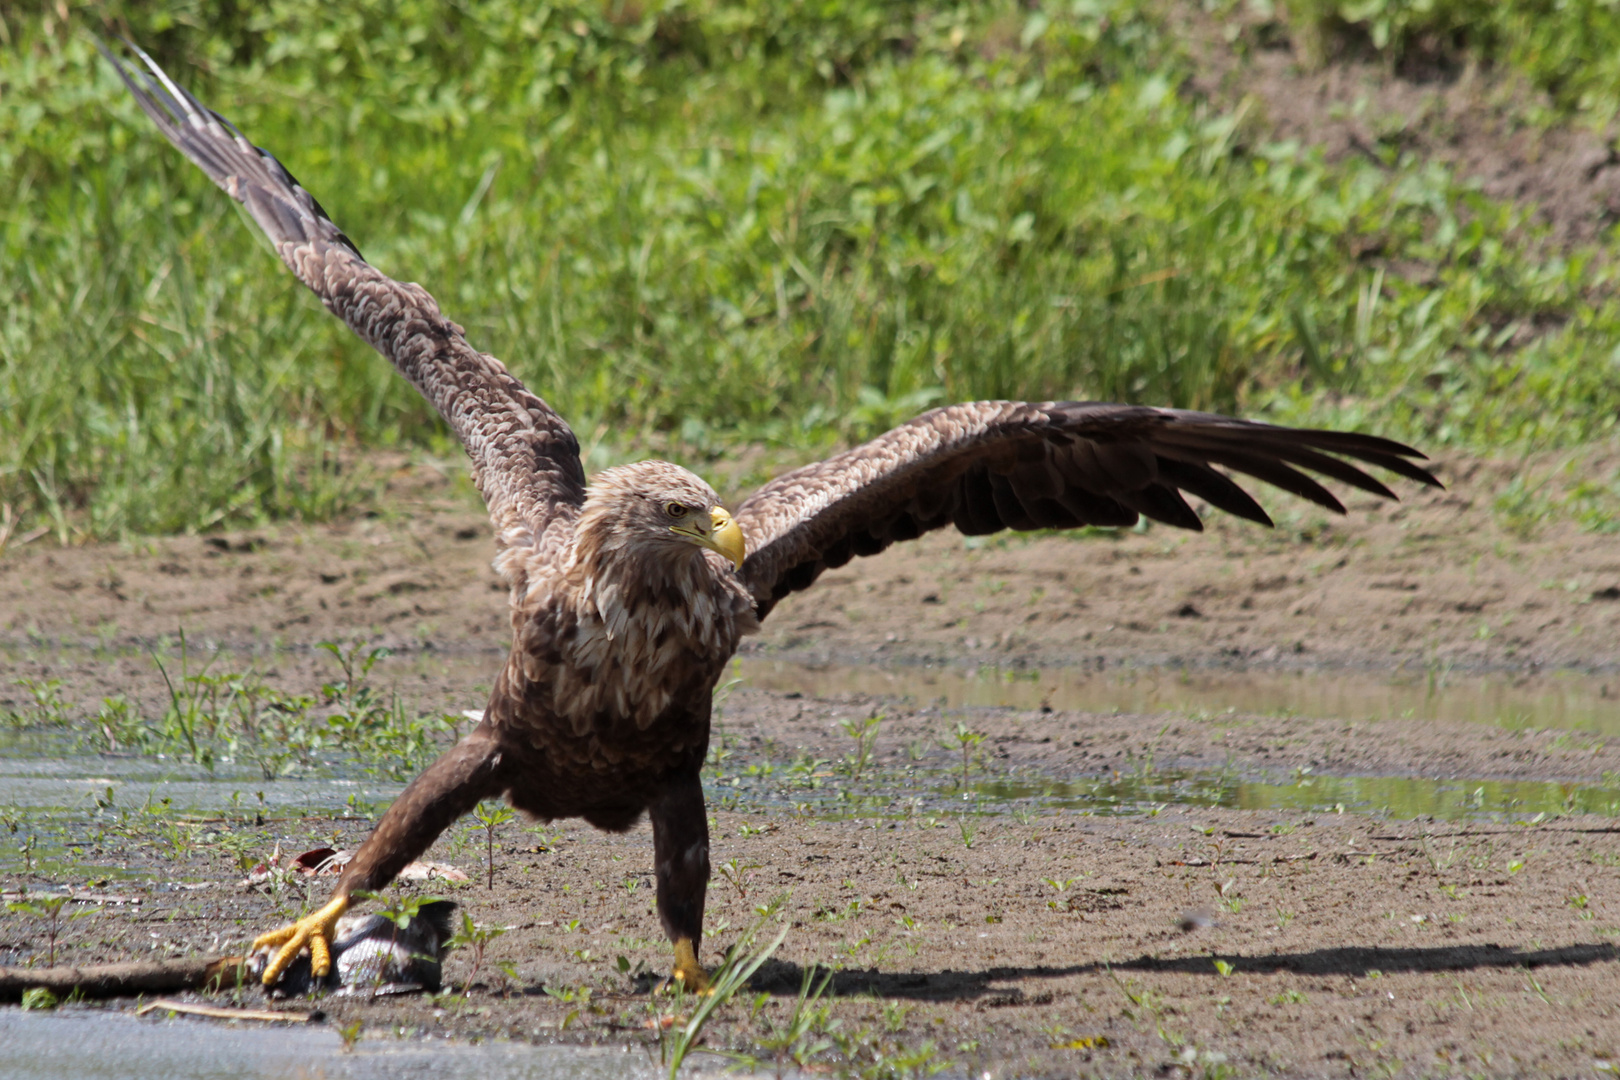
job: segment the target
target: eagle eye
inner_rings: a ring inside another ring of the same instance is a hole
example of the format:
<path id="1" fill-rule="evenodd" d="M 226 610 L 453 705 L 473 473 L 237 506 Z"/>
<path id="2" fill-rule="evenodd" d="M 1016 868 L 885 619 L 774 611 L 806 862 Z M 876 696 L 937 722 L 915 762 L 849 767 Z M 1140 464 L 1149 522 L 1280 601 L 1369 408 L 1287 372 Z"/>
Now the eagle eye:
<path id="1" fill-rule="evenodd" d="M 666 505 L 665 510 L 666 514 L 672 518 L 680 518 L 686 516 L 688 511 L 684 505 L 677 502 L 671 502 Z"/>

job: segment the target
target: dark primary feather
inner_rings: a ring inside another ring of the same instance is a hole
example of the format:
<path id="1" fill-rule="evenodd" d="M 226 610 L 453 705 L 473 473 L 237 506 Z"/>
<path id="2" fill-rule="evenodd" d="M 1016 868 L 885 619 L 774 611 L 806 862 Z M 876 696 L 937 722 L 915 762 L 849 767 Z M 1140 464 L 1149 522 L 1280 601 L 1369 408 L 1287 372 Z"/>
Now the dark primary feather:
<path id="1" fill-rule="evenodd" d="M 1429 472 L 1410 460 L 1424 455 L 1398 443 L 1370 435 L 1287 428 L 1189 411 L 1098 403 L 975 402 L 935 409 L 854 449 L 781 476 L 747 498 L 736 514 L 751 551 L 740 572 L 763 617 L 782 596 L 808 587 L 822 571 L 950 524 L 968 536 L 1014 530 L 1134 525 L 1140 516 L 1182 528 L 1203 528 L 1183 492 L 1237 516 L 1266 525 L 1272 520 L 1244 489 L 1212 465 L 1243 473 L 1342 514 L 1344 506 L 1303 468 L 1383 497 L 1395 498 L 1387 487 L 1350 462 L 1361 461 L 1428 485 L 1440 486 Z"/>
<path id="2" fill-rule="evenodd" d="M 506 371 L 501 362 L 470 347 L 458 325 L 443 316 L 433 298 L 417 285 L 397 282 L 370 266 L 319 205 L 271 154 L 252 145 L 235 127 L 180 88 L 138 46 L 125 42 L 146 67 L 132 72 L 97 41 L 142 109 L 174 145 L 252 214 L 288 267 L 345 323 L 392 362 L 418 388 L 451 427 L 473 460 L 475 477 L 504 543 L 535 547 L 560 510 L 571 525 L 569 510 L 583 502 L 585 481 L 576 438 L 559 415 Z"/>

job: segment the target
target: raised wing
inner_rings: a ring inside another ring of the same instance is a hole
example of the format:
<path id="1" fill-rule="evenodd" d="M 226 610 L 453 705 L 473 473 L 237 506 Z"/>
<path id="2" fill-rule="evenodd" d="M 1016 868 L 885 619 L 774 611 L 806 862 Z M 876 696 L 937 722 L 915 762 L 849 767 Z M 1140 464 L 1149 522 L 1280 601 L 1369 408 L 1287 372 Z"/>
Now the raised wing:
<path id="1" fill-rule="evenodd" d="M 433 297 L 416 284 L 395 281 L 369 265 L 316 201 L 271 154 L 252 145 L 236 128 L 179 87 L 142 50 L 127 42 L 146 68 L 132 72 L 98 42 L 139 105 L 169 140 L 233 198 L 242 203 L 270 239 L 283 262 L 340 319 L 387 358 L 421 392 L 450 426 L 472 459 L 475 480 L 486 501 L 500 541 L 512 547 L 539 547 L 552 520 L 570 521 L 584 497 L 585 481 L 577 439 L 562 418 L 507 371 L 502 362 L 469 346 L 459 326 L 442 315 Z"/>
<path id="2" fill-rule="evenodd" d="M 779 477 L 752 494 L 735 514 L 751 551 L 740 572 L 762 617 L 786 594 L 809 587 L 822 571 L 951 524 L 967 536 L 1014 530 L 1135 525 L 1140 515 L 1177 527 L 1201 531 L 1201 520 L 1180 494 L 1186 492 L 1232 514 L 1267 525 L 1272 521 L 1255 500 L 1214 465 L 1244 473 L 1342 514 L 1345 509 L 1334 495 L 1297 466 L 1384 497 L 1396 498 L 1389 489 L 1345 458 L 1376 466 L 1428 485 L 1441 486 L 1429 472 L 1408 460 L 1425 456 L 1399 443 L 1369 435 L 1281 427 L 1189 411 L 1098 403 L 974 402 L 935 409 L 861 446 Z"/>

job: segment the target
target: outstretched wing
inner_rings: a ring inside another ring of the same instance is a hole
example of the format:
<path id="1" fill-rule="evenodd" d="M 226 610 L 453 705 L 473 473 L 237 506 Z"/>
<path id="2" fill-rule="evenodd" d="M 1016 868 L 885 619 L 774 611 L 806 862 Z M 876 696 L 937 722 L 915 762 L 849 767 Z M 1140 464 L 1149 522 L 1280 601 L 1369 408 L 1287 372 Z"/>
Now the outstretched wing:
<path id="1" fill-rule="evenodd" d="M 1407 459 L 1425 456 L 1399 443 L 1369 435 L 1280 427 L 1190 411 L 1097 403 L 974 402 L 935 409 L 861 446 L 778 477 L 748 498 L 735 514 L 751 551 L 739 572 L 763 617 L 785 594 L 808 587 L 822 571 L 950 524 L 968 536 L 1014 530 L 1134 525 L 1140 515 L 1177 527 L 1200 530 L 1202 522 L 1180 493 L 1186 492 L 1234 515 L 1268 525 L 1272 520 L 1251 496 L 1213 465 L 1244 473 L 1342 514 L 1339 499 L 1297 466 L 1387 498 L 1395 494 L 1344 458 L 1370 464 L 1429 485 L 1440 486 L 1432 474 Z"/>
<path id="2" fill-rule="evenodd" d="M 146 67 L 133 73 L 97 41 L 142 109 L 171 142 L 252 215 L 289 269 L 340 319 L 393 363 L 446 420 L 472 459 L 475 478 L 502 542 L 513 547 L 538 547 L 549 523 L 560 516 L 569 520 L 584 498 L 585 480 L 577 440 L 564 420 L 494 358 L 469 346 L 461 327 L 442 315 L 433 297 L 416 284 L 395 281 L 369 265 L 321 207 L 271 154 L 252 145 L 234 126 L 179 87 L 140 48 L 126 42 Z"/>

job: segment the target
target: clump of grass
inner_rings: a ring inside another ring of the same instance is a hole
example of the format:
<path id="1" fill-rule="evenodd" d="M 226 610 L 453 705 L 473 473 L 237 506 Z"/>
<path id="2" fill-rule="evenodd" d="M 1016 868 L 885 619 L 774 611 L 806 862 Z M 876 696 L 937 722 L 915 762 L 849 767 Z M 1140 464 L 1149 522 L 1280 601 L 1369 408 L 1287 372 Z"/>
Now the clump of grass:
<path id="1" fill-rule="evenodd" d="M 35 727 L 63 727 L 69 724 L 68 710 L 61 696 L 62 681 L 58 679 L 22 679 L 13 680 L 12 685 L 24 688 L 32 702 L 26 709 L 8 709 L 4 714 L 9 726 L 19 730 Z"/>
<path id="2" fill-rule="evenodd" d="M 710 987 L 703 995 L 697 995 L 689 1017 L 672 1025 L 667 1044 L 661 1047 L 669 1080 L 677 1080 L 680 1068 L 699 1041 L 701 1034 L 716 1011 L 728 1004 L 753 975 L 776 951 L 786 938 L 789 928 L 785 926 L 770 943 L 758 948 L 752 946 L 764 919 L 749 930 L 729 951 L 724 962 L 713 974 Z M 682 993 L 677 1006 L 677 1012 L 689 996 Z"/>
<path id="3" fill-rule="evenodd" d="M 370 672 L 388 651 L 327 642 L 319 646 L 336 658 L 344 678 L 324 685 L 319 696 L 299 695 L 272 688 L 254 671 L 215 671 L 221 652 L 212 652 L 200 657 L 183 631 L 173 644 L 161 642 L 149 652 L 169 700 L 159 715 L 146 715 L 137 703 L 123 696 L 104 698 L 96 712 L 77 716 L 55 680 L 26 683 L 34 706 L 5 714 L 12 728 L 77 731 L 82 744 L 101 752 L 169 755 L 213 770 L 222 762 L 257 766 L 265 780 L 274 779 L 294 768 L 319 768 L 339 755 L 394 780 L 411 777 L 441 752 L 446 742 L 459 736 L 461 718 L 447 714 L 411 712 L 397 694 L 383 694 L 369 680 Z"/>

